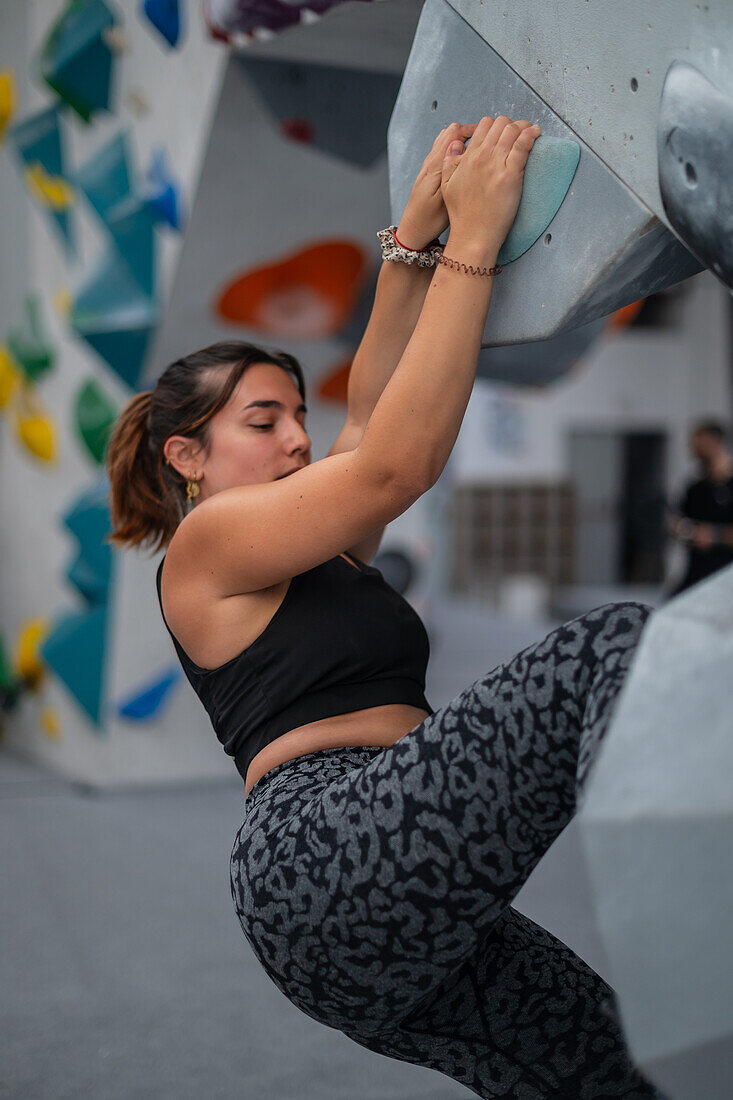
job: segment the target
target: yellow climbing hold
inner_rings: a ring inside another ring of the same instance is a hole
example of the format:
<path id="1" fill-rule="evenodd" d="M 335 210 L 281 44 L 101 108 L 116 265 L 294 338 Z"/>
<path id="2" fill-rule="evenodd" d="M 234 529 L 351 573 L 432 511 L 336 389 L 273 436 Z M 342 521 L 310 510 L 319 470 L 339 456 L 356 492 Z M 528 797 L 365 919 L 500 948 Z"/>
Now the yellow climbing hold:
<path id="1" fill-rule="evenodd" d="M 12 70 L 5 70 L 0 73 L 0 140 L 2 140 L 4 131 L 12 117 L 15 109 L 15 85 L 14 74 Z"/>
<path id="2" fill-rule="evenodd" d="M 129 39 L 122 29 L 118 26 L 108 26 L 101 33 L 101 37 L 110 51 L 115 54 L 120 54 L 129 51 L 130 47 Z"/>
<path id="3" fill-rule="evenodd" d="M 20 378 L 19 371 L 13 357 L 6 346 L 0 346 L 0 409 L 4 408 L 8 405 L 19 382 Z"/>
<path id="4" fill-rule="evenodd" d="M 40 162 L 35 162 L 25 170 L 25 179 L 26 185 L 31 193 L 39 202 L 53 210 L 58 211 L 65 210 L 74 203 L 74 190 L 63 177 L 50 175 Z"/>
<path id="5" fill-rule="evenodd" d="M 64 319 L 69 313 L 73 304 L 73 293 L 67 288 L 58 288 L 53 295 L 53 303 L 58 315 Z"/>
<path id="6" fill-rule="evenodd" d="M 39 649 L 49 630 L 49 620 L 44 617 L 34 617 L 21 624 L 15 643 L 13 659 L 13 668 L 16 675 L 32 688 L 37 687 L 43 676 L 46 668 L 39 655 Z"/>
<path id="7" fill-rule="evenodd" d="M 43 415 L 26 415 L 22 413 L 17 413 L 15 427 L 18 438 L 30 453 L 42 461 L 49 464 L 56 461 L 56 432 L 51 418 Z"/>
<path id="8" fill-rule="evenodd" d="M 60 720 L 56 711 L 49 707 L 45 707 L 41 712 L 40 717 L 41 728 L 46 735 L 51 740 L 59 740 L 62 735 Z"/>

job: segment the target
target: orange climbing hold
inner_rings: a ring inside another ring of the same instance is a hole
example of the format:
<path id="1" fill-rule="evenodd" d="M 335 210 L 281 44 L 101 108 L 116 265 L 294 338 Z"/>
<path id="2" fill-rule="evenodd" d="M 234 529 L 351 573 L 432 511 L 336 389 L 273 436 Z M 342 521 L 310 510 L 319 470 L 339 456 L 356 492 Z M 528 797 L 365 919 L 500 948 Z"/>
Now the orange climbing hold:
<path id="1" fill-rule="evenodd" d="M 353 354 L 346 358 L 341 360 L 322 376 L 318 384 L 318 395 L 322 400 L 347 405 L 348 380 L 353 359 Z"/>
<path id="2" fill-rule="evenodd" d="M 317 339 L 333 336 L 346 324 L 357 303 L 367 269 L 367 258 L 362 248 L 348 241 L 328 241 L 302 250 L 279 262 L 252 269 L 232 279 L 221 292 L 215 304 L 216 313 L 224 320 L 244 325 L 278 337 Z"/>
<path id="3" fill-rule="evenodd" d="M 626 328 L 635 320 L 646 300 L 647 299 L 643 298 L 621 308 L 610 315 L 608 322 L 608 327 L 615 330 Z"/>

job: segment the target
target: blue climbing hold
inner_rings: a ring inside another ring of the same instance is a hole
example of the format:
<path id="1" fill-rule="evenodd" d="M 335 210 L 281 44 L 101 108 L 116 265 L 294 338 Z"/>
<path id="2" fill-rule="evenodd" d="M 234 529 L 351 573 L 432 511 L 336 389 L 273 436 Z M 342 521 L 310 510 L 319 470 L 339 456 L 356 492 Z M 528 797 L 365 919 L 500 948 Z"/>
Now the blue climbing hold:
<path id="1" fill-rule="evenodd" d="M 118 712 L 121 717 L 134 721 L 145 721 L 159 716 L 166 703 L 170 698 L 172 688 L 181 681 L 182 675 L 178 667 L 172 667 L 139 690 L 118 706 Z"/>
<path id="2" fill-rule="evenodd" d="M 179 0 L 144 0 L 141 6 L 141 13 L 162 36 L 171 48 L 175 48 L 179 41 L 182 28 L 182 18 Z"/>

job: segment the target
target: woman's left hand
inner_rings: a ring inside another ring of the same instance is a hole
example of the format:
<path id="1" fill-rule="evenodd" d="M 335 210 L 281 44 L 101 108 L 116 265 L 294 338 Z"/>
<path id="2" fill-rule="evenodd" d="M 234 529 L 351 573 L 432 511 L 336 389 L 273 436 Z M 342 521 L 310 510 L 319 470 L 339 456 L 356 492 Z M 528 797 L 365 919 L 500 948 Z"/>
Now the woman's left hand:
<path id="1" fill-rule="evenodd" d="M 453 123 L 439 133 L 419 172 L 397 230 L 398 241 L 405 247 L 415 250 L 422 250 L 448 227 L 448 217 L 441 191 L 442 167 L 448 148 L 456 141 L 463 143 L 471 137 L 476 129 L 477 124 L 465 124 Z"/>

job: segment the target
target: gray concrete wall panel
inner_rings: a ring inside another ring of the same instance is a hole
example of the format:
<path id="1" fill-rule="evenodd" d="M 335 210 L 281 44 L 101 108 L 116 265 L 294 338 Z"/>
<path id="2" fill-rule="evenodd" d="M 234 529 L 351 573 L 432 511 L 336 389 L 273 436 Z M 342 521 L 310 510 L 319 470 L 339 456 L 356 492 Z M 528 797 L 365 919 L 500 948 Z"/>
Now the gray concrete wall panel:
<path id="1" fill-rule="evenodd" d="M 727 0 L 612 0 L 559 0 L 555 3 L 539 3 L 535 0 L 450 0 L 451 6 L 479 33 L 596 154 L 611 168 L 659 218 L 666 221 L 658 181 L 656 149 L 657 112 L 667 69 L 676 60 L 684 60 L 700 71 L 723 93 L 733 94 L 733 5 Z"/>
<path id="2" fill-rule="evenodd" d="M 582 140 L 580 160 L 572 185 L 546 233 L 496 280 L 493 301 L 483 340 L 484 347 L 546 339 L 592 321 L 647 294 L 673 284 L 700 270 L 701 266 L 655 216 Z M 444 0 L 426 0 L 390 125 L 388 143 L 392 213 L 395 224 L 403 212 L 417 171 L 438 130 L 452 121 L 473 121 L 488 113 L 538 121 L 545 136 L 573 140 L 573 131 Z M 535 170 L 531 153 L 526 170 L 527 181 Z"/>
<path id="3" fill-rule="evenodd" d="M 728 1100 L 733 1072 L 733 955 L 730 944 L 733 897 L 730 856 L 733 845 L 733 743 L 729 686 L 733 657 L 733 567 L 682 594 L 655 614 L 648 626 L 602 750 L 585 789 L 579 823 L 595 900 L 598 925 L 610 962 L 623 1025 L 636 1063 L 673 1100 Z"/>

